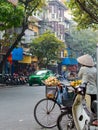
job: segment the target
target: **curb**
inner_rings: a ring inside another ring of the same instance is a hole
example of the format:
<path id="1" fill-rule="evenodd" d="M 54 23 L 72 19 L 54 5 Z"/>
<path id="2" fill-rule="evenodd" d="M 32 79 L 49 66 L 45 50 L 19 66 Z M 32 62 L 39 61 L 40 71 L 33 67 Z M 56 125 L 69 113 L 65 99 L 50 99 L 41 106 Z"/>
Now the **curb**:
<path id="1" fill-rule="evenodd" d="M 0 84 L 0 88 L 7 88 L 5 84 Z"/>
<path id="2" fill-rule="evenodd" d="M 0 86 L 6 86 L 6 84 L 0 84 Z"/>
<path id="3" fill-rule="evenodd" d="M 23 85 L 12 85 L 0 84 L 0 88 L 6 88 L 19 87 Z"/>

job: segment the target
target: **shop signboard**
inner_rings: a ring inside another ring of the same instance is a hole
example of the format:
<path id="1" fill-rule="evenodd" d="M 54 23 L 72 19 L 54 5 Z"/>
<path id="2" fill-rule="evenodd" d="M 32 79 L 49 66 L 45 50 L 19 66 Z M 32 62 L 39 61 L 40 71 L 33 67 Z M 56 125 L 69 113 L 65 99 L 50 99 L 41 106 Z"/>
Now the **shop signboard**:
<path id="1" fill-rule="evenodd" d="M 23 60 L 17 62 L 22 63 L 30 64 L 31 62 L 31 56 L 27 55 L 24 55 L 23 58 Z"/>

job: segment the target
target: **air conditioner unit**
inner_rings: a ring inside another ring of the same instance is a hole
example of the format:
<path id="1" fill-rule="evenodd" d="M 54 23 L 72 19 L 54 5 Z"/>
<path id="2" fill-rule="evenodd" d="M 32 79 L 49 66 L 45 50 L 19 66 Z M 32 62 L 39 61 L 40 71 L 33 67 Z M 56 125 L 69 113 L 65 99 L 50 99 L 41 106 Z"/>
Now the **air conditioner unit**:
<path id="1" fill-rule="evenodd" d="M 62 17 L 59 17 L 59 21 L 62 22 L 63 21 Z"/>

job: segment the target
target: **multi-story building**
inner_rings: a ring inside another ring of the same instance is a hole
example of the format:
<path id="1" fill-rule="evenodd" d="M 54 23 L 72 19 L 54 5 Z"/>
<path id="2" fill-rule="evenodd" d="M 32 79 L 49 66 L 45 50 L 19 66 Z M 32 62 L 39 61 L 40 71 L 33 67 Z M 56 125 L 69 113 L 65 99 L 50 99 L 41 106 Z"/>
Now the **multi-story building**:
<path id="1" fill-rule="evenodd" d="M 30 21 L 34 21 L 32 22 L 34 23 L 29 25 L 29 30 L 26 30 L 24 38 L 26 43 L 31 42 L 32 39 L 39 35 L 42 35 L 46 30 L 50 30 L 51 32 L 55 33 L 55 36 L 64 42 L 65 42 L 65 32 L 68 31 L 69 27 L 69 23 L 70 23 L 68 19 L 66 18 L 65 13 L 67 10 L 67 9 L 61 0 L 47 0 L 47 5 L 43 8 L 41 12 L 38 11 L 32 15 L 29 19 Z"/>
<path id="2" fill-rule="evenodd" d="M 49 21 L 53 28 L 53 30 L 56 36 L 63 41 L 65 41 L 65 23 L 64 19 L 65 21 L 64 13 L 66 9 L 66 7 L 58 0 L 50 0 L 49 3 Z"/>
<path id="3" fill-rule="evenodd" d="M 65 38 L 66 40 L 66 33 L 69 33 L 70 21 L 67 16 L 69 15 L 65 12 L 68 12 L 68 9 L 65 7 L 64 2 L 63 0 L 47 0 L 47 4 L 48 3 L 46 8 L 44 8 L 44 10 L 41 14 L 41 18 L 42 20 L 38 23 L 42 26 L 39 29 L 39 33 L 42 34 L 47 30 L 51 30 L 51 32 L 53 32 L 57 38 L 58 38 L 64 42 L 66 47 Z M 61 58 L 65 57 L 66 55 L 67 57 L 67 50 L 65 49 L 63 50 L 62 50 L 61 54 Z"/>
<path id="4" fill-rule="evenodd" d="M 57 38 L 58 38 L 65 43 L 65 48 L 62 50 L 61 55 L 61 59 L 65 57 L 66 55 L 67 57 L 67 53 L 65 39 L 65 33 L 69 31 L 69 28 L 70 22 L 66 17 L 65 12 L 68 10 L 64 4 L 64 2 L 59 0 L 47 0 L 47 7 L 44 14 L 44 11 L 42 14 L 43 17 L 41 21 L 39 22 L 41 26 L 41 28 L 39 28 L 39 30 L 40 34 L 41 34 L 47 30 L 51 30 L 51 32 L 53 32 Z"/>
<path id="5" fill-rule="evenodd" d="M 64 13 L 66 9 L 67 9 L 63 3 L 58 0 L 48 0 L 47 3 L 48 1 L 47 9 L 47 13 L 44 14 L 45 18 L 44 16 L 44 20 L 43 18 L 41 22 L 40 20 L 41 27 L 43 27 L 44 24 L 44 29 L 46 28 L 50 30 L 54 33 L 55 33 L 55 37 L 56 36 L 61 40 L 64 42 L 65 40 L 65 20 Z M 42 28 L 40 29 L 42 30 Z M 40 32 L 42 33 L 42 31 Z"/>

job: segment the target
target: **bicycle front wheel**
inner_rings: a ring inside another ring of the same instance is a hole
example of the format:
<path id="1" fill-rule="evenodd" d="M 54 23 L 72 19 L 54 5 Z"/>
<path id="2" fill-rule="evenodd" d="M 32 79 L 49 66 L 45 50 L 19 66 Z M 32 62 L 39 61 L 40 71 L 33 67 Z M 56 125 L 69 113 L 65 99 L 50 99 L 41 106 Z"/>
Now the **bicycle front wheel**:
<path id="1" fill-rule="evenodd" d="M 60 107 L 54 100 L 45 98 L 45 99 L 40 100 L 36 105 L 34 109 L 34 116 L 37 123 L 41 126 L 45 128 L 52 128 L 56 126 L 57 125 L 57 121 L 58 117 L 59 116 L 61 112 Z"/>
<path id="2" fill-rule="evenodd" d="M 75 130 L 74 125 L 74 123 L 71 112 L 69 111 L 65 111 L 67 112 L 64 112 L 58 117 L 57 124 L 59 130 Z"/>

